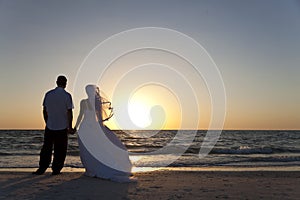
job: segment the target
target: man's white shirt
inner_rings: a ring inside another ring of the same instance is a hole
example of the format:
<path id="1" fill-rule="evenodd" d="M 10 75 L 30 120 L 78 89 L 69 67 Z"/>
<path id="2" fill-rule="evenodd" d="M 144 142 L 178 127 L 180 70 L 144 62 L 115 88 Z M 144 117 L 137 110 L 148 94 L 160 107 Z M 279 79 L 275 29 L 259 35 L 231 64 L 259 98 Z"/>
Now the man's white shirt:
<path id="1" fill-rule="evenodd" d="M 56 88 L 47 92 L 44 98 L 43 102 L 43 106 L 46 107 L 46 112 L 47 110 L 48 117 L 46 125 L 49 129 L 54 130 L 62 130 L 67 128 L 68 126 L 68 120 L 67 111 L 74 108 L 71 95 L 67 92 L 61 87 L 56 87 Z"/>

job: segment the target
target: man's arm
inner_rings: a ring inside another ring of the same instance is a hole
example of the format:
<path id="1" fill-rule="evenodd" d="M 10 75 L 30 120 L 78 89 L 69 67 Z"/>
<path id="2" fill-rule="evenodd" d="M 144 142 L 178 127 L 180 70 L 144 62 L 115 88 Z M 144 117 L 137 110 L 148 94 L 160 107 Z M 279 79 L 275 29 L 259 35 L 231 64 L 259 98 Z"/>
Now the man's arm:
<path id="1" fill-rule="evenodd" d="M 43 108 L 43 117 L 46 124 L 48 119 L 48 114 L 45 106 Z"/>
<path id="2" fill-rule="evenodd" d="M 72 109 L 68 109 L 67 113 L 68 119 L 68 129 L 70 129 L 71 131 L 72 127 L 73 115 Z"/>
<path id="3" fill-rule="evenodd" d="M 68 134 L 74 134 L 76 132 L 76 128 L 74 129 L 72 128 L 73 114 L 72 109 L 68 109 L 67 113 L 68 119 Z"/>

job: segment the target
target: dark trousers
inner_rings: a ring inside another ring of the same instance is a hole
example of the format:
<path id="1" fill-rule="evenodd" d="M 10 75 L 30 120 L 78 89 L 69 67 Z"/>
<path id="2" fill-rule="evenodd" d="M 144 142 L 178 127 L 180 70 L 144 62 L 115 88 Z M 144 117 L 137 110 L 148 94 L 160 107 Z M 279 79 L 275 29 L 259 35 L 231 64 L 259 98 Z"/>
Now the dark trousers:
<path id="1" fill-rule="evenodd" d="M 64 165 L 64 162 L 66 157 L 68 141 L 67 129 L 61 130 L 51 130 L 47 128 L 45 130 L 43 146 L 40 153 L 39 169 L 43 171 L 45 171 L 49 166 L 51 162 L 53 146 L 54 148 L 54 156 L 52 164 L 52 171 L 55 172 L 60 172 Z"/>

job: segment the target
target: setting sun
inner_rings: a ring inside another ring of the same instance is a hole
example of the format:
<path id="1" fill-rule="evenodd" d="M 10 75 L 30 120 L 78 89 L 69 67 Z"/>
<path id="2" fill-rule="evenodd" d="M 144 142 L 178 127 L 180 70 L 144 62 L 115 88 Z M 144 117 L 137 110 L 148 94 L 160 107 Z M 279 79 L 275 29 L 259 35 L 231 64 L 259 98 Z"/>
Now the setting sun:
<path id="1" fill-rule="evenodd" d="M 128 112 L 131 120 L 134 124 L 140 128 L 144 128 L 150 125 L 151 123 L 151 119 L 149 118 L 150 106 L 147 105 L 143 102 L 138 99 L 134 99 L 130 101 L 128 107 Z"/>
<path id="2" fill-rule="evenodd" d="M 172 92 L 160 85 L 151 84 L 147 84 L 135 90 L 129 99 L 128 103 L 120 100 L 121 104 L 114 104 L 115 113 L 115 117 L 108 123 L 114 127 L 118 128 L 127 129 L 137 128 L 138 129 L 172 129 L 180 127 L 181 117 L 181 106 L 178 101 L 176 96 Z M 120 108 L 124 108 L 125 106 L 127 109 L 129 119 L 133 127 L 129 126 L 130 123 L 126 124 L 121 124 L 123 123 L 117 120 L 124 115 L 120 110 Z"/>

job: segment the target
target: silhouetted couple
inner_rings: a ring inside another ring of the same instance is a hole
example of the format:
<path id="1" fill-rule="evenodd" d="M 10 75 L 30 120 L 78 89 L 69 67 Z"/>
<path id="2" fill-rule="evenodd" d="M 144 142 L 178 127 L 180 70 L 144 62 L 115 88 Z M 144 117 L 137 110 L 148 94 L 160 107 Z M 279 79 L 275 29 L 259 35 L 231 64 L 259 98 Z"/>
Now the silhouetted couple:
<path id="1" fill-rule="evenodd" d="M 78 132 L 78 140 L 81 160 L 86 170 L 85 175 L 93 177 L 103 178 L 121 182 L 126 182 L 131 181 L 130 177 L 132 168 L 127 149 L 113 132 L 103 124 L 104 103 L 106 104 L 100 94 L 99 88 L 94 85 L 90 85 L 86 86 L 87 99 L 83 99 L 80 103 L 80 112 L 74 129 L 72 125 L 73 116 L 72 112 L 73 106 L 71 95 L 65 91 L 67 80 L 65 76 L 59 76 L 56 81 L 57 87 L 46 93 L 43 103 L 43 114 L 46 125 L 43 144 L 40 155 L 39 169 L 32 174 L 42 175 L 51 164 L 52 150 L 54 146 L 54 153 L 52 165 L 52 175 L 60 174 L 66 157 L 68 140 L 68 134 L 74 134 L 77 127 L 79 127 Z"/>

